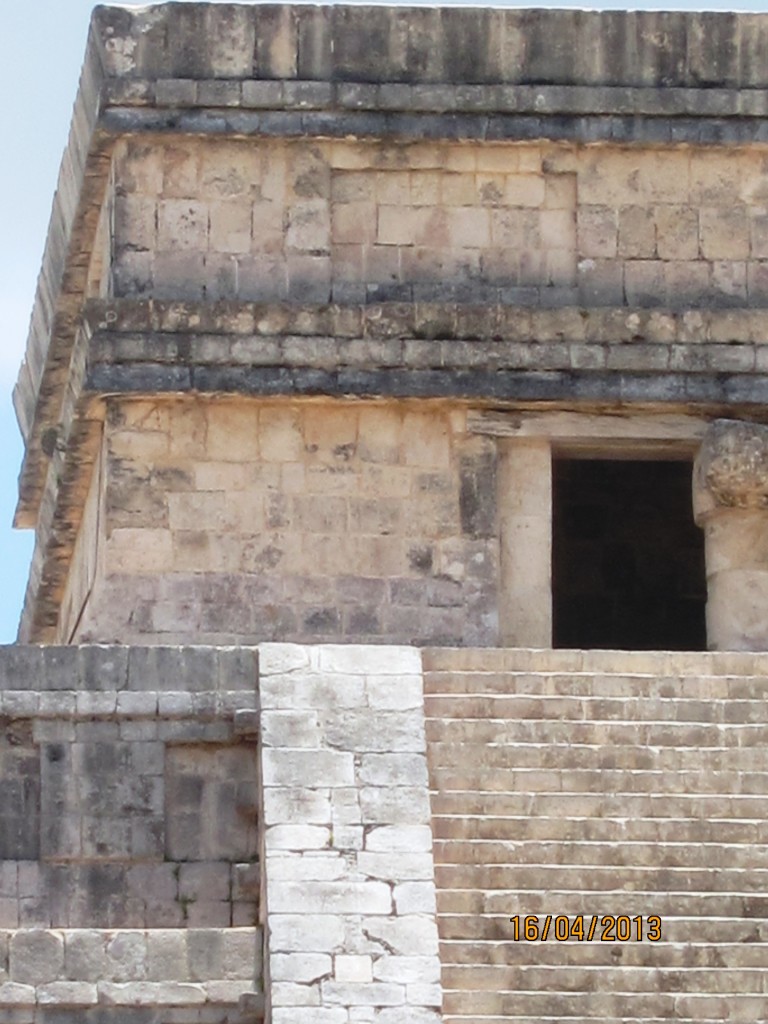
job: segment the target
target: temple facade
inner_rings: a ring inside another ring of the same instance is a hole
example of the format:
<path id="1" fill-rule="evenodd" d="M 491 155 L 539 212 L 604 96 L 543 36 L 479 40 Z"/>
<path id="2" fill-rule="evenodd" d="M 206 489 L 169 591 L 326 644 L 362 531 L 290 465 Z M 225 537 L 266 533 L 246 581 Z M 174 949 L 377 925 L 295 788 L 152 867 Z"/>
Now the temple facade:
<path id="1" fill-rule="evenodd" d="M 547 1021 L 762 1020 L 766 1010 L 768 779 L 764 761 L 768 623 L 768 15 L 190 3 L 95 9 L 15 400 L 25 448 L 15 525 L 35 530 L 36 546 L 17 643 L 0 656 L 0 1024 L 493 1024 Z"/>

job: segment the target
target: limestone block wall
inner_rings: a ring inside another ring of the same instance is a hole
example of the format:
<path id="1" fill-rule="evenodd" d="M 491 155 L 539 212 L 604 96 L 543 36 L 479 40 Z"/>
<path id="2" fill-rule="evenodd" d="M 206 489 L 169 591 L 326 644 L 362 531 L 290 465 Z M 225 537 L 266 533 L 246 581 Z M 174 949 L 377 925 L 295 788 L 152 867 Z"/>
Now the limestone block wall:
<path id="1" fill-rule="evenodd" d="M 581 147 L 550 143 L 434 144 L 198 140 L 185 138 L 166 142 L 123 141 L 114 159 L 114 199 L 112 289 L 115 296 L 195 299 L 296 300 L 305 302 L 424 301 L 450 299 L 542 305 L 719 306 L 768 304 L 768 217 L 765 212 L 765 155 L 756 149 Z"/>
<path id="2" fill-rule="evenodd" d="M 273 1024 L 342 1024 L 375 1020 L 382 1024 L 439 1024 L 442 999 L 438 945 L 420 653 L 406 647 L 262 645 L 260 649 L 267 929 L 267 966 Z"/>
<path id="3" fill-rule="evenodd" d="M 225 1024 L 227 1006 L 239 1005 L 240 997 L 254 990 L 254 951 L 257 936 L 253 927 L 227 929 L 201 929 L 182 931 L 174 929 L 135 930 L 72 929 L 0 931 L 0 1018 L 6 1024 L 151 1024 Z"/>
<path id="4" fill-rule="evenodd" d="M 90 1022 L 87 1007 L 175 1007 L 174 1023 L 224 1022 L 226 1009 L 260 988 L 258 788 L 254 719 L 257 703 L 256 657 L 254 650 L 102 647 L 8 647 L 0 652 L 0 1008 L 13 1008 L 13 1024 L 65 1020 L 53 1014 L 69 1008 Z M 121 1011 L 104 1010 L 99 1020 L 124 1022 Z M 145 1024 L 166 1024 L 166 1017 L 148 1016 Z"/>
<path id="5" fill-rule="evenodd" d="M 307 641 L 336 638 L 462 644 L 495 642 L 498 545 L 495 521 L 494 442 L 467 434 L 465 412 L 444 404 L 431 405 L 190 399 L 183 400 L 115 400 L 110 403 L 106 426 L 102 534 L 98 574 L 74 634 L 82 641 L 227 643 L 280 639 Z M 70 570 L 73 575 L 83 571 L 84 562 Z"/>
<path id="6" fill-rule="evenodd" d="M 489 293 L 516 288 L 567 290 L 575 286 L 575 175 L 543 172 L 539 147 L 484 148 L 435 145 L 349 145 L 344 143 L 261 141 L 214 143 L 188 139 L 167 144 L 125 143 L 115 161 L 114 292 L 117 296 L 151 295 L 169 298 L 299 299 L 305 302 L 359 302 L 367 299 L 424 300 L 451 295 L 478 298 L 478 286 Z"/>

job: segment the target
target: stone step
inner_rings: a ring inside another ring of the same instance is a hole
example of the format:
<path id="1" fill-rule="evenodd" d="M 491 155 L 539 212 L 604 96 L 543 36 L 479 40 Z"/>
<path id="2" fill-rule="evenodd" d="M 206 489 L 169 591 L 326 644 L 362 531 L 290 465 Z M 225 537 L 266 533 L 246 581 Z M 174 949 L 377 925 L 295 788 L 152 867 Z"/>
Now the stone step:
<path id="1" fill-rule="evenodd" d="M 765 1018 L 765 995 L 761 993 L 743 994 L 739 986 L 727 993 L 681 993 L 674 990 L 675 977 L 670 975 L 670 990 L 641 993 L 603 991 L 603 979 L 594 978 L 592 991 L 567 992 L 549 991 L 445 991 L 443 1006 L 444 1021 L 450 1022 L 457 1017 L 465 1024 L 466 1019 L 498 1017 L 506 1021 L 517 1021 L 519 1017 L 535 1019 L 543 1024 L 549 1020 L 570 1020 L 574 1017 L 586 1017 L 594 1020 L 635 1022 L 650 1017 L 674 1018 L 675 1024 L 686 1018 L 697 1021 L 737 1021 L 762 1022 Z"/>
<path id="2" fill-rule="evenodd" d="M 442 723 L 439 727 L 428 722 L 427 735 L 429 742 L 443 742 L 450 740 L 462 747 L 462 763 L 472 764 L 467 748 L 475 745 L 479 748 L 489 744 L 541 744 L 547 742 L 559 745 L 571 741 L 574 745 L 587 746 L 601 744 L 607 749 L 616 746 L 674 747 L 682 749 L 704 749 L 702 759 L 710 748 L 717 749 L 768 745 L 768 724 L 732 726 L 663 722 L 655 723 L 631 722 L 535 721 L 505 720 L 501 722 L 487 721 L 481 725 L 466 722 Z"/>
<path id="3" fill-rule="evenodd" d="M 655 888 L 631 890 L 610 890 L 586 889 L 581 886 L 569 889 L 551 877 L 546 880 L 554 884 L 549 890 L 532 888 L 483 891 L 476 889 L 450 889 L 438 893 L 438 908 L 441 918 L 465 915 L 500 915 L 561 913 L 569 915 L 585 914 L 612 915 L 626 914 L 630 916 L 657 914 L 665 921 L 672 917 L 693 917 L 698 913 L 705 917 L 745 918 L 755 922 L 768 917 L 768 896 L 759 892 L 683 891 L 676 890 L 670 893 Z"/>
<path id="4" fill-rule="evenodd" d="M 616 956 L 612 967 L 605 964 L 584 964 L 573 967 L 567 964 L 543 965 L 443 965 L 442 980 L 447 1004 L 454 991 L 483 990 L 487 994 L 510 992 L 533 992 L 594 993 L 597 988 L 602 996 L 611 993 L 651 993 L 658 992 L 730 994 L 762 993 L 768 957 L 765 953 L 762 966 L 727 968 L 720 965 L 715 971 L 710 967 L 667 967 L 660 958 L 654 966 L 627 966 Z"/>
<path id="5" fill-rule="evenodd" d="M 672 948 L 691 949 L 693 956 L 699 948 L 717 950 L 732 945 L 735 950 L 757 950 L 756 955 L 763 956 L 768 942 L 768 918 L 763 914 L 768 907 L 768 898 L 759 905 L 751 904 L 752 898 L 712 896 L 695 896 L 676 899 L 671 911 L 662 913 L 662 941 L 658 943 L 622 943 L 623 956 L 630 956 L 629 950 L 648 950 L 649 957 L 654 949 Z M 514 928 L 508 913 L 467 914 L 446 912 L 441 909 L 439 920 L 441 940 L 449 962 L 458 962 L 458 953 L 450 952 L 461 947 L 467 950 L 475 949 L 482 962 L 493 962 L 483 954 L 495 948 L 505 963 L 521 959 L 531 961 L 550 956 L 547 951 L 563 945 L 569 950 L 568 956 L 579 956 L 578 950 L 597 948 L 610 951 L 616 944 L 579 942 L 559 943 L 514 941 Z M 590 895 L 588 911 L 583 897 L 581 903 L 584 920 L 591 923 L 592 914 L 617 916 L 617 908 L 626 910 L 629 915 L 641 914 L 645 918 L 662 908 L 657 894 L 653 894 L 645 905 L 645 896 L 622 895 L 620 905 L 616 896 Z M 522 915 L 535 913 L 542 919 L 547 912 L 560 911 L 574 918 L 574 894 L 562 894 L 536 899 L 536 905 L 511 911 Z M 684 911 L 684 901 L 693 908 L 687 915 Z M 757 912 L 758 916 L 750 917 L 747 912 Z M 552 952 L 553 957 L 565 955 Z"/>
<path id="6" fill-rule="evenodd" d="M 482 789 L 484 779 L 486 790 L 491 792 L 562 793 L 565 785 L 571 793 L 593 793 L 602 789 L 615 793 L 666 793 L 678 795 L 694 792 L 728 795 L 734 793 L 757 795 L 768 792 L 768 772 L 706 771 L 655 772 L 610 770 L 575 770 L 564 772 L 556 769 L 524 768 L 462 771 L 459 767 L 433 767 L 430 773 L 430 785 L 435 790 Z"/>
<path id="7" fill-rule="evenodd" d="M 680 725 L 720 725 L 765 724 L 765 697 L 748 699 L 688 699 L 653 697 L 603 697 L 517 694 L 508 692 L 495 694 L 431 695 L 424 700 L 427 719 L 439 724 L 447 721 L 464 720 L 471 726 L 475 721 L 506 724 L 523 720 L 615 723 L 658 723 Z"/>
<path id="8" fill-rule="evenodd" d="M 603 723 L 538 721 L 512 721 L 476 723 L 457 720 L 440 724 L 428 723 L 427 732 L 430 749 L 430 762 L 441 767 L 443 749 L 452 746 L 462 748 L 462 762 L 471 765 L 486 756 L 499 758 L 498 750 L 520 751 L 520 759 L 514 762 L 523 766 L 527 762 L 540 767 L 550 757 L 558 768 L 571 768 L 562 764 L 562 754 L 573 749 L 576 762 L 600 754 L 599 768 L 609 768 L 614 750 L 616 767 L 622 767 L 622 759 L 635 758 L 628 767 L 641 768 L 650 764 L 655 757 L 667 757 L 665 767 L 677 757 L 682 768 L 698 755 L 700 767 L 725 768 L 732 764 L 750 766 L 756 757 L 750 750 L 763 751 L 768 734 L 768 725 L 716 726 L 694 726 L 669 723 Z M 756 767 L 766 767 L 758 760 Z"/>
<path id="9" fill-rule="evenodd" d="M 617 673 L 506 672 L 482 673 L 444 673 L 428 673 L 423 681 L 427 700 L 438 697 L 453 698 L 464 695 L 508 695 L 554 697 L 590 697 L 606 699 L 637 698 L 668 700 L 720 700 L 733 699 L 760 700 L 768 688 L 765 675 L 660 675 Z"/>
<path id="10" fill-rule="evenodd" d="M 586 865 L 557 864 L 531 865 L 462 865 L 441 864 L 434 869 L 439 889 L 478 889 L 487 894 L 492 891 L 511 890 L 554 891 L 560 889 L 580 890 L 585 893 L 610 891 L 617 894 L 616 899 L 620 903 L 625 889 L 658 893 L 735 892 L 761 894 L 768 886 L 768 867 L 733 868 L 725 866 L 708 868 L 640 867 L 632 865 L 615 866 L 598 864 Z"/>
<path id="11" fill-rule="evenodd" d="M 722 865 L 737 869 L 768 868 L 768 847 L 763 843 L 745 842 L 741 844 L 698 843 L 641 841 L 624 841 L 617 827 L 617 840 L 605 842 L 585 842 L 578 838 L 566 843 L 558 840 L 543 842 L 536 840 L 529 841 L 487 842 L 480 846 L 475 842 L 446 841 L 435 844 L 434 854 L 436 864 L 473 867 L 481 861 L 485 866 L 522 865 L 580 865 L 623 866 L 667 868 L 705 868 Z"/>
<path id="12" fill-rule="evenodd" d="M 509 938 L 499 941 L 474 939 L 462 941 L 442 940 L 440 948 L 441 961 L 446 968 L 456 965 L 542 966 L 557 967 L 564 965 L 573 968 L 580 966 L 611 968 L 643 967 L 669 970 L 680 968 L 734 969 L 747 968 L 765 970 L 768 965 L 768 951 L 764 942 L 734 942 L 718 941 L 723 928 L 701 919 L 681 919 L 677 922 L 678 932 L 689 935 L 705 931 L 711 938 L 707 943 L 631 941 L 627 942 L 577 941 L 556 942 L 551 940 L 535 942 L 513 941 Z M 748 934 L 742 922 L 732 922 L 741 926 L 742 934 Z M 632 924 L 634 937 L 636 925 Z"/>
<path id="13" fill-rule="evenodd" d="M 653 823 L 671 820 L 687 830 L 699 825 L 699 831 L 687 831 L 681 838 L 699 836 L 698 841 L 709 835 L 708 827 L 731 823 L 761 823 L 765 813 L 765 797 L 761 795 L 702 795 L 694 793 L 674 796 L 660 793 L 623 794 L 603 793 L 536 793 L 482 792 L 458 789 L 433 791 L 431 797 L 433 816 L 514 817 L 537 823 L 552 817 L 559 819 L 575 819 L 582 828 L 582 818 L 615 818 L 629 823 L 634 819 L 652 819 Z"/>
<path id="14" fill-rule="evenodd" d="M 559 1013 L 556 1017 L 517 1015 L 507 1014 L 503 1016 L 491 1015 L 476 1016 L 472 1015 L 446 1015 L 444 1012 L 441 1018 L 443 1024 L 561 1024 L 564 1020 L 569 1024 L 605 1024 L 605 1017 L 577 1015 L 565 1016 Z M 674 1024 L 722 1024 L 723 1018 L 703 1016 L 697 1011 L 696 1017 L 674 1015 Z M 634 1015 L 631 1019 L 631 1024 L 670 1024 L 670 1017 L 654 1017 Z"/>
<path id="15" fill-rule="evenodd" d="M 598 674 L 672 676 L 723 675 L 760 676 L 768 678 L 768 653 L 724 651 L 716 652 L 685 652 L 505 648 L 443 648 L 422 649 L 422 665 L 427 677 L 439 673 L 471 674 L 528 672 L 547 673 L 589 673 Z"/>
<path id="16" fill-rule="evenodd" d="M 448 842 L 472 842 L 475 846 L 475 857 L 469 856 L 469 862 L 477 862 L 479 857 L 488 855 L 493 863 L 501 853 L 494 847 L 480 847 L 479 843 L 492 844 L 524 841 L 558 841 L 563 844 L 586 841 L 594 843 L 652 842 L 727 843 L 765 843 L 768 839 L 768 822 L 734 823 L 674 819 L 664 822 L 654 819 L 629 818 L 625 821 L 618 819 L 563 817 L 535 817 L 512 819 L 508 827 L 500 819 L 450 816 L 433 818 L 433 834 L 438 842 L 436 856 L 442 856 L 441 840 Z"/>
<path id="17" fill-rule="evenodd" d="M 631 771 L 648 770 L 669 773 L 684 771 L 764 770 L 766 766 L 765 751 L 757 746 L 700 749 L 672 747 L 648 748 L 636 745 L 610 745 L 588 744 L 576 745 L 538 743 L 498 744 L 472 744 L 472 766 L 480 764 L 490 769 L 505 768 L 540 768 L 564 771 L 597 769 L 601 771 L 614 769 Z M 456 748 L 454 743 L 437 741 L 430 744 L 430 763 L 436 768 L 455 766 Z"/>

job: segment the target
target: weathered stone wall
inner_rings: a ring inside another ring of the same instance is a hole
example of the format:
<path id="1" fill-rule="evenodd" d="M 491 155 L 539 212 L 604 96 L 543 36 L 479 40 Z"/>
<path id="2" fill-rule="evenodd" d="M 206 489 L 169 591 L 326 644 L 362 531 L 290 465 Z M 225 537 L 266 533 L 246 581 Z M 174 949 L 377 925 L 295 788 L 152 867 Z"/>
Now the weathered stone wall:
<path id="1" fill-rule="evenodd" d="M 57 1020 L 52 1008 L 101 1006 L 236 1007 L 241 995 L 256 991 L 260 976 L 258 799 L 255 715 L 257 704 L 256 654 L 246 649 L 83 647 L 11 647 L 0 650 L 0 927 L 0 1014 L 15 1007 L 13 1022 Z M 178 1011 L 173 1021 L 224 1021 L 224 1009 Z M 163 1017 L 147 1017 L 147 1024 L 166 1024 Z"/>
<path id="2" fill-rule="evenodd" d="M 221 926 L 254 924 L 257 891 L 253 885 L 257 861 L 255 752 L 235 731 L 235 712 L 255 709 L 256 674 L 254 652 L 230 650 L 20 647 L 4 649 L 0 662 L 0 702 L 4 779 L 1 801 L 3 898 L 0 902 L 1 927 L 116 927 Z"/>
<path id="3" fill-rule="evenodd" d="M 755 150 L 583 148 L 545 144 L 415 144 L 192 140 L 147 143 L 139 139 L 123 143 L 115 159 L 114 295 L 188 299 L 295 300 L 303 303 L 456 300 L 552 305 L 664 307 L 768 305 L 768 219 L 765 212 L 765 154 Z"/>
<path id="4" fill-rule="evenodd" d="M 183 931 L 175 929 L 133 930 L 73 929 L 0 931 L 0 1018 L 4 1024 L 208 1024 L 226 1024 L 228 1007 L 239 1004 L 240 996 L 253 992 L 255 977 L 255 952 L 260 936 L 253 927 L 222 929 L 207 928 Z"/>
<path id="5" fill-rule="evenodd" d="M 464 411 L 441 404 L 422 409 L 408 404 L 264 402 L 245 400 L 117 400 L 111 403 L 106 428 L 104 543 L 101 568 L 76 635 L 90 640 L 157 643 L 187 640 L 216 643 L 270 639 L 311 640 L 337 637 L 442 643 L 495 642 L 497 554 L 493 442 L 467 434 Z"/>
<path id="6" fill-rule="evenodd" d="M 107 492 L 119 475 L 109 471 L 82 514 L 108 396 L 190 395 L 195 410 L 201 396 L 406 400 L 592 411 L 662 411 L 761 419 L 768 395 L 768 219 L 765 212 L 766 113 L 763 16 L 377 7 L 173 4 L 95 12 L 71 141 L 65 160 L 17 403 L 27 443 L 16 522 L 38 533 L 20 637 L 25 640 L 231 638 L 345 639 L 467 643 L 496 643 L 497 542 L 486 522 L 467 525 L 477 493 L 490 494 L 482 449 L 453 451 L 445 485 L 451 510 L 428 508 L 418 527 L 355 521 L 367 482 L 354 455 L 340 492 L 290 491 L 291 523 L 259 505 L 258 488 L 159 479 L 152 454 L 134 477 L 154 491 L 152 517 L 110 526 Z M 344 504 L 351 578 L 367 590 L 344 591 L 322 520 Z M 459 557 L 427 554 L 417 569 L 397 546 L 403 538 L 424 548 L 457 541 Z M 235 509 L 242 491 L 260 507 L 252 525 L 210 510 L 225 499 Z M 391 476 L 365 492 L 380 503 L 414 497 L 398 493 Z M 500 560 L 518 573 L 531 558 L 507 544 Z M 281 566 L 262 566 L 262 537 L 283 532 L 267 551 Z M 547 570 L 538 565 L 532 590 L 547 588 Z M 464 543 L 481 541 L 482 566 Z M 184 492 L 206 492 L 205 506 Z"/>

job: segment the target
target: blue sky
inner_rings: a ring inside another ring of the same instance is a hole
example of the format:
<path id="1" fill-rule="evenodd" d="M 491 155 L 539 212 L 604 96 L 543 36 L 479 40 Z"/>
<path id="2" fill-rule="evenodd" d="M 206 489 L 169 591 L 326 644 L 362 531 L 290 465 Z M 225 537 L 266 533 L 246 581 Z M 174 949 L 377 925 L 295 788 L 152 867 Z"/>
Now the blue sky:
<path id="1" fill-rule="evenodd" d="M 3 130 L 5 156 L 0 163 L 0 219 L 5 235 L 0 251 L 0 306 L 4 313 L 4 332 L 0 349 L 0 562 L 5 580 L 0 588 L 0 643 L 9 643 L 15 639 L 32 547 L 32 532 L 11 530 L 22 447 L 9 397 L 22 356 L 59 162 L 66 138 L 85 44 L 92 0 L 25 0 L 19 3 L 2 0 L 3 29 L 0 38 L 0 94 L 4 95 Z M 731 9 L 727 3 L 641 3 L 626 5 L 614 2 L 587 4 L 593 8 L 614 9 L 629 6 L 635 9 Z M 741 1 L 737 9 L 755 11 L 768 10 L 768 0 Z M 533 4 L 516 4 L 508 6 L 570 7 L 582 5 L 540 2 Z"/>

